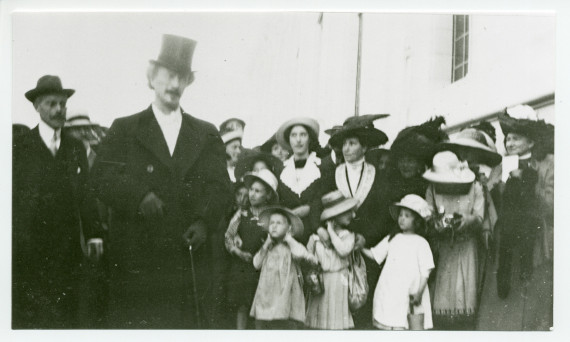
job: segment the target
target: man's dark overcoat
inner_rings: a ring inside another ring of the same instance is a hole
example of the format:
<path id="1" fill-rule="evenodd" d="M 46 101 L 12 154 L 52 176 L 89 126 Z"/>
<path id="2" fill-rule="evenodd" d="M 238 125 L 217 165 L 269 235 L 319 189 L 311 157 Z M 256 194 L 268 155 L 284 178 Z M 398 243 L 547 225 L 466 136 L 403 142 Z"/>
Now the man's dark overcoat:
<path id="1" fill-rule="evenodd" d="M 115 328 L 182 328 L 205 327 L 211 305 L 208 293 L 213 288 L 211 267 L 220 252 L 212 246 L 218 247 L 221 232 L 216 232 L 217 224 L 230 203 L 230 183 L 226 168 L 225 149 L 217 131 L 213 125 L 183 112 L 181 127 L 174 152 L 171 157 L 163 133 L 150 106 L 142 112 L 115 120 L 102 146 L 93 171 L 93 185 L 100 199 L 114 209 L 114 217 L 109 233 L 108 255 L 110 267 L 110 281 L 109 326 Z M 189 250 L 182 236 L 191 225 L 201 225 L 207 232 L 207 243 L 193 253 L 197 282 L 192 284 Z M 163 218 L 145 220 L 138 212 L 140 202 L 148 192 L 154 192 L 164 203 L 165 209 Z M 197 320 L 194 285 L 197 291 L 201 321 Z"/>
<path id="2" fill-rule="evenodd" d="M 83 258 L 80 241 L 80 220 L 82 220 L 85 238 L 93 237 L 93 227 L 96 220 L 95 207 L 87 205 L 87 187 L 88 166 L 83 143 L 62 132 L 60 147 L 54 157 L 41 138 L 37 127 L 13 139 L 13 227 L 12 272 L 13 302 L 12 320 L 14 328 L 77 328 L 77 293 L 80 269 Z"/>

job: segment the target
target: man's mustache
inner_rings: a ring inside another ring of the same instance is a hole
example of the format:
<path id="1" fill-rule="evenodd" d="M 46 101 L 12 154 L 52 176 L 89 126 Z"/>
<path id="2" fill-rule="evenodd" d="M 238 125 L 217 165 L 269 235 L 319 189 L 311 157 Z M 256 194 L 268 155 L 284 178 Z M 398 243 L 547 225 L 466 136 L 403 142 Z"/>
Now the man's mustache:
<path id="1" fill-rule="evenodd" d="M 166 92 L 168 94 L 180 97 L 181 95 L 179 91 L 174 90 L 170 90 Z"/>

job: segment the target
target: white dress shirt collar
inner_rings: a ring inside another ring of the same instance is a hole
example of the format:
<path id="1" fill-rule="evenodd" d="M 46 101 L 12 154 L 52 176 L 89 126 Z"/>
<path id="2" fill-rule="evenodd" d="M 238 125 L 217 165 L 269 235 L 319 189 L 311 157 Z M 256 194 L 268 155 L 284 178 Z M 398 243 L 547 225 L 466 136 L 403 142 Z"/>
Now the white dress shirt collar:
<path id="1" fill-rule="evenodd" d="M 54 137 L 54 132 L 56 137 L 55 143 L 58 150 L 61 142 L 61 129 L 62 128 L 54 129 L 47 124 L 42 120 L 41 119 L 38 125 L 40 137 L 48 148 L 49 149 L 51 149 L 52 142 Z"/>
<path id="2" fill-rule="evenodd" d="M 162 131 L 164 137 L 168 146 L 171 157 L 172 156 L 176 145 L 177 140 L 180 130 L 182 122 L 182 113 L 180 107 L 175 110 L 168 113 L 162 112 L 153 102 L 152 108 L 154 115 Z"/>
<path id="3" fill-rule="evenodd" d="M 351 163 L 347 162 L 346 165 L 347 175 L 350 187 L 351 191 L 352 189 L 353 194 L 355 193 L 359 185 L 362 173 L 364 162 L 365 161 L 364 156 L 363 158 L 355 162 Z"/>

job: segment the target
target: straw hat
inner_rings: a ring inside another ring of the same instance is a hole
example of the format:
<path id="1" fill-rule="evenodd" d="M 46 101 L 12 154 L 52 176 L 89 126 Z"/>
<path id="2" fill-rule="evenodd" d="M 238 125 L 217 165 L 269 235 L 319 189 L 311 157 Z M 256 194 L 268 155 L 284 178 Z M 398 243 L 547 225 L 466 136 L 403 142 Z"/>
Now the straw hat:
<path id="1" fill-rule="evenodd" d="M 421 197 L 415 194 L 409 194 L 405 196 L 400 200 L 401 201 L 394 204 L 389 207 L 390 214 L 395 221 L 398 221 L 399 211 L 400 208 L 406 208 L 411 210 L 418 214 L 422 219 L 427 220 L 431 215 L 431 210 L 429 204 Z"/>
<path id="2" fill-rule="evenodd" d="M 231 131 L 223 133 L 221 136 L 223 143 L 226 144 L 232 141 L 237 139 L 241 140 L 243 137 L 243 131 L 239 130 L 233 130 L 235 131 Z"/>
<path id="3" fill-rule="evenodd" d="M 247 172 L 251 172 L 255 163 L 258 161 L 263 161 L 268 166 L 269 170 L 275 175 L 279 175 L 283 168 L 283 164 L 280 159 L 268 153 L 262 152 L 252 151 L 248 153 L 241 153 L 235 166 L 234 176 L 235 174 L 236 179 L 241 179 Z"/>
<path id="4" fill-rule="evenodd" d="M 467 128 L 459 133 L 455 138 L 448 142 L 444 142 L 439 145 L 439 150 L 448 150 L 458 154 L 462 151 L 468 151 L 475 155 L 476 160 L 481 163 L 492 167 L 498 165 L 502 160 L 502 156 L 496 152 L 496 148 L 491 138 L 485 132 L 472 128 Z"/>
<path id="5" fill-rule="evenodd" d="M 311 118 L 307 117 L 298 117 L 289 120 L 282 124 L 278 130 L 276 134 L 276 138 L 280 145 L 290 150 L 291 148 L 288 137 L 285 137 L 285 134 L 288 129 L 297 125 L 302 125 L 310 129 L 314 134 L 317 138 L 319 135 L 319 125 L 317 121 Z"/>
<path id="6" fill-rule="evenodd" d="M 358 200 L 351 198 L 345 198 L 339 190 L 336 190 L 327 194 L 322 197 L 322 202 L 324 209 L 321 215 L 321 221 L 325 221 L 329 219 L 337 216 L 355 208 L 358 204 Z"/>
<path id="7" fill-rule="evenodd" d="M 302 235 L 304 230 L 304 226 L 302 220 L 295 214 L 289 209 L 281 206 L 270 206 L 260 213 L 258 223 L 260 225 L 267 231 L 269 230 L 269 222 L 270 216 L 274 213 L 279 213 L 287 216 L 291 224 L 291 233 L 293 237 L 298 237 Z"/>
<path id="8" fill-rule="evenodd" d="M 230 122 L 235 121 L 243 128 L 245 128 L 246 124 L 245 123 L 242 119 L 237 118 L 233 117 L 235 118 L 230 118 L 221 123 L 219 127 L 219 131 L 224 133 L 232 130 L 228 128 L 229 127 L 226 127 Z"/>
<path id="9" fill-rule="evenodd" d="M 436 154 L 433 159 L 433 166 L 423 174 L 423 178 L 429 181 L 429 182 L 445 184 L 471 184 L 475 179 L 475 175 L 469 168 L 466 162 L 460 162 L 456 155 L 450 151 L 443 151 Z"/>
<path id="10" fill-rule="evenodd" d="M 74 109 L 76 110 L 71 110 L 67 112 L 67 118 L 64 127 L 72 127 L 93 126 L 99 126 L 95 123 L 91 122 L 90 118 L 86 110 L 78 109 Z"/>
<path id="11" fill-rule="evenodd" d="M 353 116 L 346 119 L 340 129 L 334 131 L 329 141 L 329 145 L 335 148 L 341 148 L 344 141 L 347 137 L 354 136 L 358 137 L 361 143 L 369 147 L 379 146 L 385 144 L 388 140 L 388 138 L 384 132 L 374 127 L 373 121 L 389 116 L 389 114 L 378 114 L 374 115 Z"/>
<path id="12" fill-rule="evenodd" d="M 256 172 L 250 172 L 246 173 L 243 177 L 243 181 L 248 189 L 254 181 L 260 181 L 270 189 L 273 195 L 274 202 L 277 202 L 279 198 L 277 191 L 278 181 L 274 174 L 269 170 L 263 169 Z"/>

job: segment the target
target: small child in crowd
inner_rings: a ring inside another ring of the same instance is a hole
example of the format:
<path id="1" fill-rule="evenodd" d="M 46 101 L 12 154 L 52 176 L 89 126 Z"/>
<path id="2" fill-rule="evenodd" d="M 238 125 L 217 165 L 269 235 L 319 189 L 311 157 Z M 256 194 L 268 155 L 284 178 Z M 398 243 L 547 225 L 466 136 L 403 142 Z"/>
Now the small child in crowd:
<path id="1" fill-rule="evenodd" d="M 303 224 L 300 218 L 288 209 L 281 207 L 273 207 L 267 209 L 260 214 L 260 222 L 268 231 L 267 239 L 253 259 L 253 264 L 256 270 L 262 269 L 251 310 L 250 315 L 256 319 L 256 329 L 292 329 L 296 328 L 305 321 L 305 300 L 300 278 L 301 274 L 299 263 L 304 261 L 316 266 L 318 262 L 314 255 L 310 254 L 303 245 L 296 241 L 292 236 L 300 236 L 303 232 Z"/>
<path id="2" fill-rule="evenodd" d="M 349 257 L 354 248 L 355 240 L 355 234 L 347 229 L 355 214 L 354 210 L 358 203 L 356 199 L 344 197 L 341 192 L 337 190 L 325 195 L 322 199 L 324 209 L 321 215 L 321 221 L 326 223 L 326 228 L 331 240 L 323 243 L 317 234 L 311 234 L 307 247 L 310 253 L 314 254 L 317 258 L 322 270 L 322 277 L 324 293 L 309 295 L 306 322 L 307 327 L 317 329 L 349 329 L 354 327 L 353 319 L 349 308 L 348 297 L 348 277 Z"/>
<path id="3" fill-rule="evenodd" d="M 240 208 L 231 220 L 225 235 L 225 243 L 227 251 L 233 256 L 229 274 L 231 285 L 228 290 L 228 300 L 237 310 L 237 329 L 247 329 L 248 314 L 259 279 L 259 271 L 254 268 L 252 262 L 253 256 L 263 244 L 266 234 L 263 228 L 258 223 L 258 217 L 261 211 L 278 200 L 278 196 L 276 191 L 278 182 L 275 176 L 268 169 L 263 169 L 256 173 L 248 173 L 243 177 L 245 185 L 249 191 L 249 208 Z"/>
<path id="4" fill-rule="evenodd" d="M 429 275 L 434 266 L 433 257 L 428 242 L 418 234 L 421 229 L 425 229 L 426 220 L 431 216 L 431 211 L 427 202 L 418 195 L 408 194 L 399 202 L 390 207 L 390 213 L 393 219 L 397 221 L 400 231 L 391 234 L 385 238 L 376 246 L 370 249 L 363 249 L 363 253 L 368 257 L 375 260 L 379 264 L 386 261 L 374 294 L 373 307 L 373 317 L 375 327 L 385 330 L 402 330 L 409 329 L 407 317 L 409 313 L 410 304 L 414 305 L 414 314 L 424 313 L 424 329 L 433 329 L 429 291 L 426 286 Z"/>

